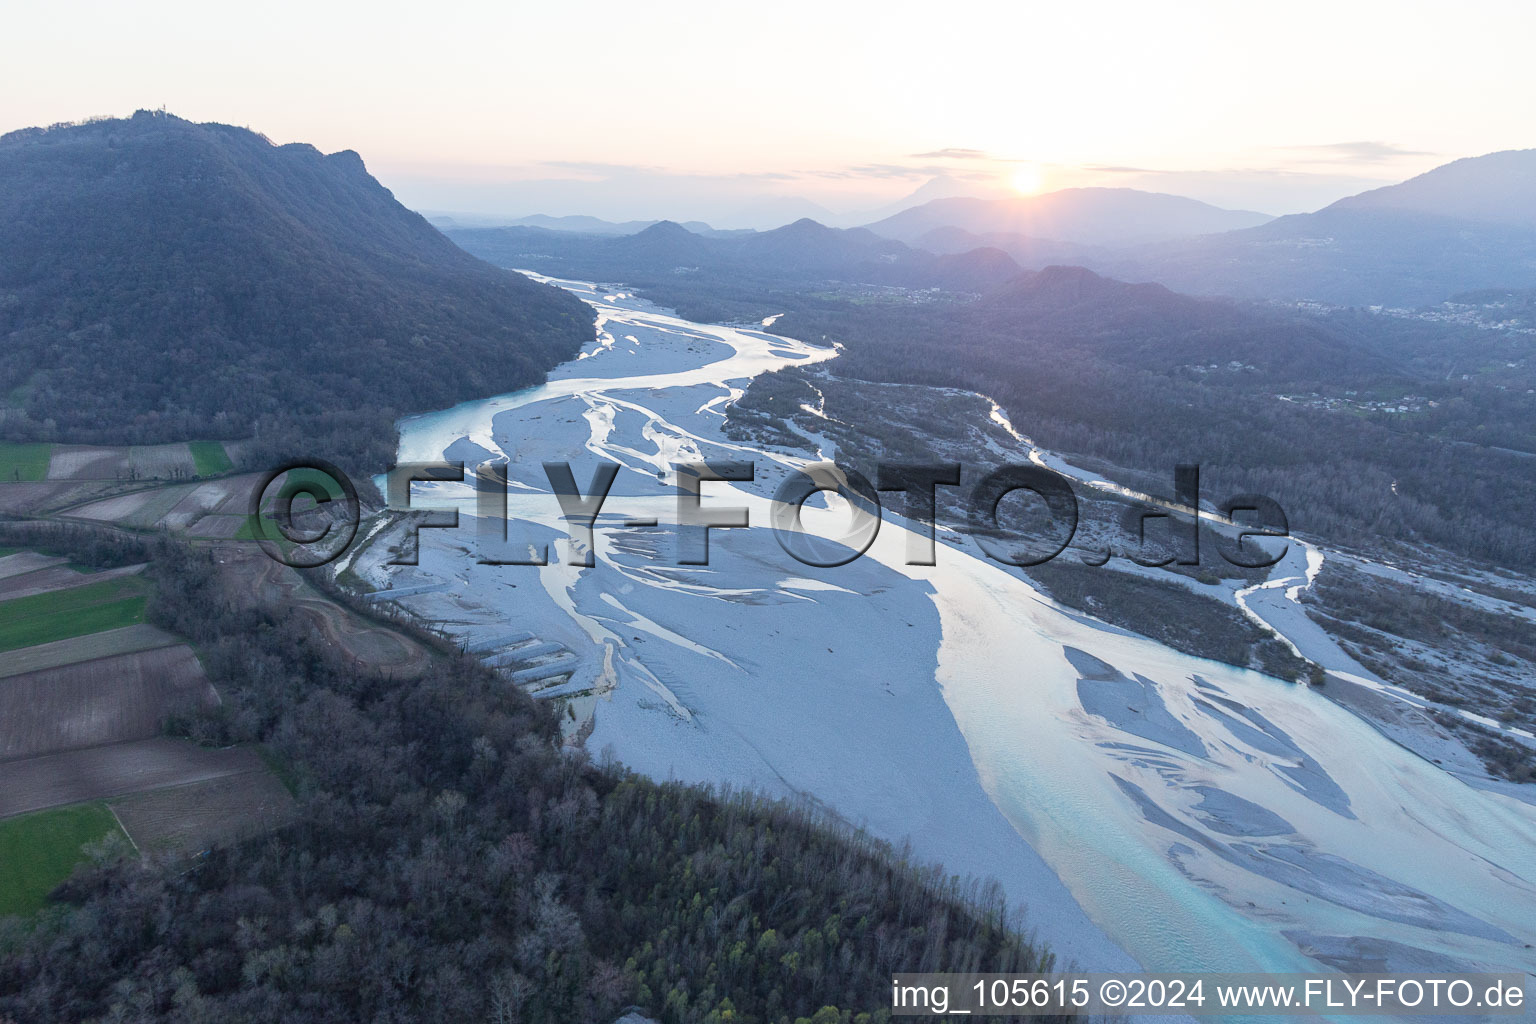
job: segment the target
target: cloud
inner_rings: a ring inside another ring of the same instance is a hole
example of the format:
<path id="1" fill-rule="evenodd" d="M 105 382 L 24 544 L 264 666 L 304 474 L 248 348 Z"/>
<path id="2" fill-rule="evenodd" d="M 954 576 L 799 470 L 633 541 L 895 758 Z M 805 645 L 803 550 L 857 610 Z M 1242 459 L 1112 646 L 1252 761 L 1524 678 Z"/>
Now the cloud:
<path id="1" fill-rule="evenodd" d="M 938 165 L 914 165 L 879 163 L 873 163 L 839 168 L 826 168 L 804 171 L 803 175 L 807 177 L 840 180 L 873 179 L 909 179 L 931 177 L 949 173 L 949 169 Z"/>
<path id="2" fill-rule="evenodd" d="M 1354 141 L 1326 144 L 1282 147 L 1283 151 L 1306 154 L 1299 162 L 1320 163 L 1377 163 L 1402 158 L 1436 156 L 1433 152 L 1406 148 L 1392 143 L 1376 141 Z"/>
<path id="3" fill-rule="evenodd" d="M 974 149 L 950 147 L 923 153 L 911 154 L 911 159 L 950 159 L 973 160 L 988 160 L 996 159 L 985 151 Z"/>

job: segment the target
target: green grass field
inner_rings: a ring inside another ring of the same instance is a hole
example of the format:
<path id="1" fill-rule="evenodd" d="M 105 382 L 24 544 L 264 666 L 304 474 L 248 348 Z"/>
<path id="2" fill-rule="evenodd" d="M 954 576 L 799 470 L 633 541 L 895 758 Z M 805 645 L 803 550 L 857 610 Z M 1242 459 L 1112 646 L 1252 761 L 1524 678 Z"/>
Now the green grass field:
<path id="1" fill-rule="evenodd" d="M 0 651 L 6 651 L 98 632 L 143 622 L 148 586 L 141 578 L 127 576 L 83 586 L 0 602 Z"/>
<path id="2" fill-rule="evenodd" d="M 121 830 L 104 803 L 88 803 L 28 814 L 0 822 L 0 916 L 33 913 L 43 906 L 47 895 L 70 876 L 75 866 L 83 860 L 82 847 Z"/>
<path id="3" fill-rule="evenodd" d="M 0 482 L 37 481 L 45 479 L 49 466 L 52 445 L 47 443 L 20 443 L 0 442 Z"/>
<path id="4" fill-rule="evenodd" d="M 215 476 L 229 472 L 232 468 L 232 463 L 222 443 L 215 441 L 190 441 L 188 447 L 194 461 L 197 475 L 201 477 Z"/>

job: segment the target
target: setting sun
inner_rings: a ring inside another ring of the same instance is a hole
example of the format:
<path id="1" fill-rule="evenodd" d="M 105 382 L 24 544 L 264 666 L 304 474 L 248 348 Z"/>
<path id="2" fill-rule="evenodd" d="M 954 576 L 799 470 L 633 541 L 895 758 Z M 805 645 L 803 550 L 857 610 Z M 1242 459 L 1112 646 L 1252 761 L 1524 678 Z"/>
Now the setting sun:
<path id="1" fill-rule="evenodd" d="M 1014 171 L 1010 180 L 1011 185 L 1014 190 L 1023 195 L 1032 195 L 1040 191 L 1042 184 L 1042 176 L 1039 167 L 1033 164 L 1021 164 Z"/>

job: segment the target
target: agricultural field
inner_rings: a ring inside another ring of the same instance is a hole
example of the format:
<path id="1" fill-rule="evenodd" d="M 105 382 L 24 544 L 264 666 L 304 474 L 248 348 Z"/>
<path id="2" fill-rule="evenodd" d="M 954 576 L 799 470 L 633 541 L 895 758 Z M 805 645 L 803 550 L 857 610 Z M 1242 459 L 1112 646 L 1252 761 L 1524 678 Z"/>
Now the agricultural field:
<path id="1" fill-rule="evenodd" d="M 42 481 L 47 477 L 52 446 L 46 443 L 22 443 L 0 442 L 0 481 L 13 482 Z"/>
<path id="2" fill-rule="evenodd" d="M 0 511 L 12 515 L 26 515 L 57 511 L 103 497 L 121 488 L 122 484 L 112 481 L 50 480 L 27 482 L 9 482 L 0 478 Z"/>
<path id="3" fill-rule="evenodd" d="M 18 598 L 0 603 L 0 652 L 51 642 L 142 622 L 149 584 L 134 576 L 123 576 L 79 587 Z"/>
<path id="4" fill-rule="evenodd" d="M 0 761 L 31 757 L 73 749 L 151 738 L 160 734 L 166 715 L 190 712 L 217 704 L 216 696 L 192 650 L 184 644 L 70 664 L 0 679 Z"/>
<path id="5" fill-rule="evenodd" d="M 119 821 L 142 852 L 192 853 L 214 845 L 236 841 L 278 827 L 291 819 L 295 801 L 281 781 L 265 769 L 132 795 L 112 802 Z"/>
<path id="6" fill-rule="evenodd" d="M 132 480 L 160 479 L 183 480 L 196 475 L 196 462 L 186 443 L 149 446 L 136 446 L 129 449 L 129 475 Z"/>
<path id="7" fill-rule="evenodd" d="M 0 818 L 88 800 L 111 799 L 149 790 L 268 770 L 258 751 L 248 747 L 207 749 L 185 740 L 161 737 L 152 739 L 69 751 L 5 763 L 6 785 L 0 788 Z"/>
<path id="8" fill-rule="evenodd" d="M 235 536 L 247 515 L 250 490 L 259 478 L 251 473 L 208 481 L 145 489 L 105 497 L 68 508 L 64 514 L 68 517 L 143 529 L 164 528 L 197 536 L 228 538 Z"/>
<path id="9" fill-rule="evenodd" d="M 136 529 L 151 529 L 159 525 L 167 514 L 197 489 L 196 484 L 185 484 L 158 488 L 149 492 L 146 500 L 138 505 L 132 513 L 119 519 L 117 524 Z"/>
<path id="10" fill-rule="evenodd" d="M 142 490 L 101 499 L 71 510 L 70 517 L 115 523 L 134 514 L 142 505 L 151 500 L 155 492 L 151 490 Z"/>
<path id="11" fill-rule="evenodd" d="M 192 536 L 211 539 L 236 539 L 242 528 L 246 527 L 248 519 L 242 515 L 223 515 L 213 514 L 202 518 L 188 528 L 187 532 Z"/>
<path id="12" fill-rule="evenodd" d="M 188 529 L 210 515 L 243 516 L 247 511 L 249 489 L 253 484 L 250 477 L 244 476 L 204 482 L 184 494 L 183 498 L 160 519 L 159 525 L 178 531 Z"/>
<path id="13" fill-rule="evenodd" d="M 143 623 L 10 651 L 0 662 L 0 679 L 88 661 L 180 644 L 180 637 Z"/>
<path id="14" fill-rule="evenodd" d="M 83 848 L 114 834 L 124 835 L 112 813 L 103 803 L 96 802 L 64 807 L 0 821 L 0 863 L 6 868 L 0 875 L 0 917 L 32 913 L 42 907 L 48 894 L 69 877 L 78 863 L 85 859 Z"/>
<path id="15" fill-rule="evenodd" d="M 219 475 L 229 472 L 232 468 L 232 461 L 223 444 L 216 441 L 196 441 L 188 444 L 197 475 L 203 477 Z"/>
<path id="16" fill-rule="evenodd" d="M 83 571 L 69 565 L 56 565 L 31 572 L 0 578 L 0 602 L 23 597 L 81 586 L 140 573 L 144 566 L 131 566 L 97 572 Z"/>
<path id="17" fill-rule="evenodd" d="M 219 700 L 194 651 L 181 638 L 142 622 L 150 585 L 138 565 L 92 573 L 75 569 L 65 559 L 28 551 L 0 550 L 0 778 L 0 914 L 33 912 L 81 859 L 83 847 L 109 834 L 127 835 L 144 851 L 189 852 L 272 828 L 290 818 L 294 801 L 258 751 L 248 748 L 213 750 L 161 735 L 169 717 L 215 706 Z M 146 492 L 160 515 L 189 499 L 197 484 Z M 232 499 L 227 483 L 218 482 L 194 504 L 213 509 Z M 132 823 L 125 834 L 114 814 L 114 802 L 119 800 Z"/>
<path id="18" fill-rule="evenodd" d="M 0 579 L 6 579 L 65 564 L 67 560 L 63 558 L 30 551 L 16 551 L 0 556 Z"/>
<path id="19" fill-rule="evenodd" d="M 56 445 L 53 449 L 47 475 L 49 480 L 84 480 L 125 479 L 128 474 L 127 448 L 83 445 Z"/>
<path id="20" fill-rule="evenodd" d="M 41 455 L 42 474 L 30 476 L 23 472 L 19 480 L 140 481 L 165 480 L 187 480 L 197 477 L 217 476 L 230 472 L 234 462 L 225 444 L 217 441 L 196 441 L 146 446 L 56 445 Z M 49 449 L 47 445 L 15 447 Z M 4 465 L 4 450 L 0 448 L 0 466 Z M 34 453 L 32 460 L 35 469 L 37 457 Z"/>

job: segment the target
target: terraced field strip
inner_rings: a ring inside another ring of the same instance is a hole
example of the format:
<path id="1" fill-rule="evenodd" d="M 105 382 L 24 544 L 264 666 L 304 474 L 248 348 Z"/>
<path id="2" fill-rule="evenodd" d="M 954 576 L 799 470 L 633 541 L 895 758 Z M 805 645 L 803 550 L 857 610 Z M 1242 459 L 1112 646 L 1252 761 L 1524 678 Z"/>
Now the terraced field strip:
<path id="1" fill-rule="evenodd" d="M 29 551 L 22 551 L 0 557 L 0 580 L 33 572 L 49 567 L 66 564 L 67 560 L 61 557 L 51 556 Z"/>
<path id="2" fill-rule="evenodd" d="M 161 520 L 198 488 L 196 484 L 184 484 L 165 487 L 151 492 L 151 496 L 133 512 L 119 520 L 123 525 L 143 529 L 149 529 L 161 524 Z"/>
<path id="3" fill-rule="evenodd" d="M 111 811 L 102 803 L 94 802 L 29 814 L 0 822 L 0 916 L 31 914 L 42 907 L 48 894 L 69 877 L 76 865 L 85 859 L 83 849 L 88 844 L 100 841 L 110 834 L 123 834 Z"/>
<path id="4" fill-rule="evenodd" d="M 244 773 L 132 795 L 112 802 L 119 820 L 141 851 L 190 853 L 265 832 L 292 819 L 296 804 L 284 785 L 268 770 Z"/>
<path id="5" fill-rule="evenodd" d="M 40 757 L 0 763 L 5 785 L 0 786 L 0 818 L 91 800 L 102 800 L 160 788 L 267 770 L 256 750 L 246 747 L 211 750 L 184 740 L 160 738 L 64 752 Z"/>
<path id="6" fill-rule="evenodd" d="M 0 679 L 0 761 L 41 756 L 62 751 L 150 738 L 159 735 L 167 714 L 188 714 L 217 705 L 218 698 L 191 648 L 183 644 L 67 665 Z"/>
<path id="7" fill-rule="evenodd" d="M 57 445 L 53 449 L 47 475 L 49 480 L 114 480 L 127 479 L 129 475 L 128 449 L 124 447 Z"/>
<path id="8" fill-rule="evenodd" d="M 210 514 L 197 520 L 187 531 L 192 536 L 221 539 L 235 539 L 242 529 L 247 527 L 248 519 L 243 515 Z"/>
<path id="9" fill-rule="evenodd" d="M 35 516 L 41 513 L 55 513 L 105 497 L 124 486 L 121 482 L 110 480 L 53 480 L 25 483 L 13 483 L 0 480 L 0 512 L 15 515 Z"/>
<path id="10" fill-rule="evenodd" d="M 187 444 L 198 476 L 211 476 L 229 472 L 232 468 L 232 462 L 222 443 L 217 441 L 196 441 Z"/>
<path id="11" fill-rule="evenodd" d="M 169 511 L 160 519 L 160 525 L 175 530 L 186 530 L 204 517 L 214 513 L 228 501 L 232 491 L 236 489 L 230 479 L 202 482 L 195 486 Z"/>
<path id="12" fill-rule="evenodd" d="M 140 577 L 127 576 L 79 587 L 0 602 L 0 652 L 41 644 L 142 622 L 149 586 Z"/>
<path id="13" fill-rule="evenodd" d="M 67 513 L 70 517 L 106 522 L 117 522 L 125 519 L 132 515 L 142 506 L 153 499 L 156 492 L 152 490 L 143 490 L 117 495 L 88 503 L 69 509 Z"/>
<path id="14" fill-rule="evenodd" d="M 132 446 L 129 455 L 129 474 L 136 479 L 184 479 L 196 474 L 195 460 L 186 443 L 173 443 L 150 446 Z"/>
<path id="15" fill-rule="evenodd" d="M 0 679 L 118 655 L 129 654 L 179 644 L 182 639 L 148 624 L 137 624 L 129 626 L 9 651 L 0 657 Z"/>
<path id="16" fill-rule="evenodd" d="M 137 575 L 143 571 L 144 565 L 130 566 L 93 572 L 79 570 L 67 565 L 58 565 L 36 571 L 0 579 L 0 602 L 92 584 L 124 576 Z"/>
<path id="17" fill-rule="evenodd" d="M 43 480 L 47 477 L 51 455 L 51 445 L 46 443 L 22 443 L 0 442 L 0 480 L 14 482 Z"/>

